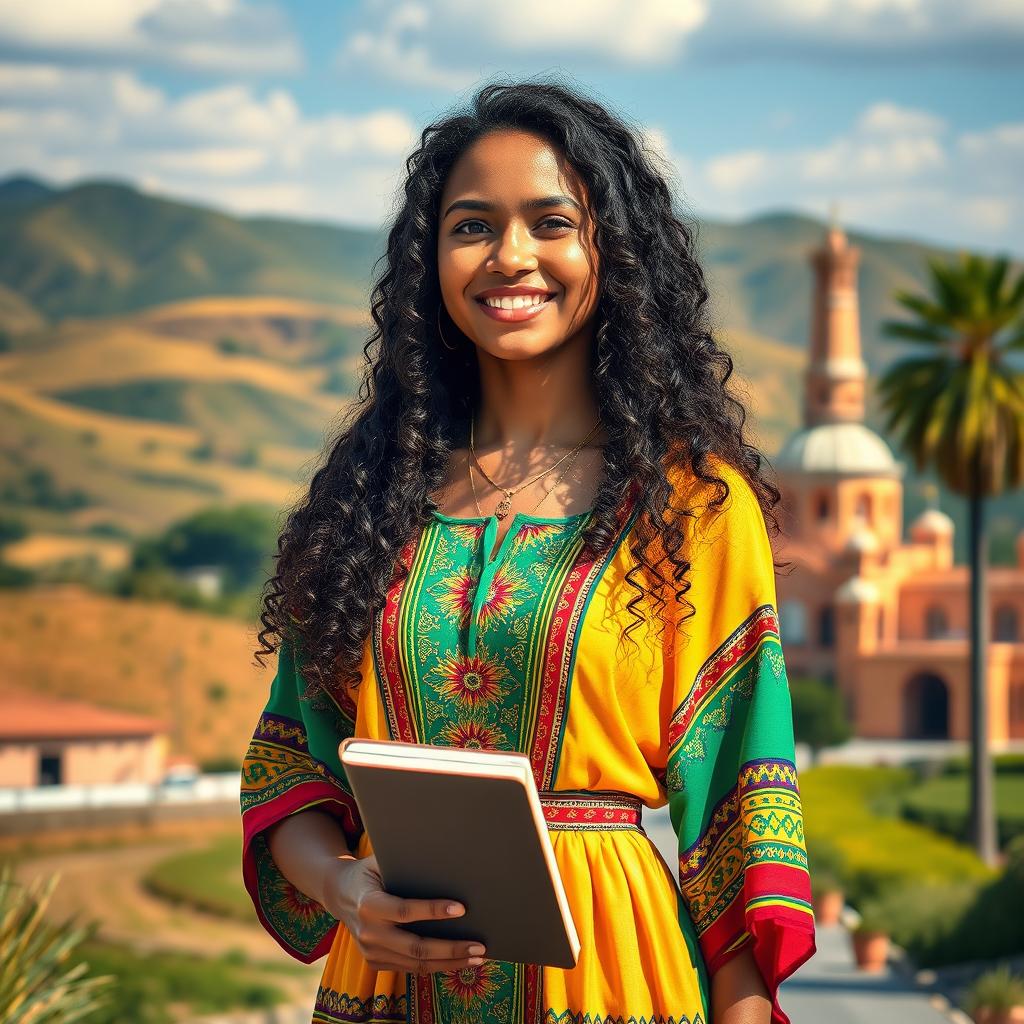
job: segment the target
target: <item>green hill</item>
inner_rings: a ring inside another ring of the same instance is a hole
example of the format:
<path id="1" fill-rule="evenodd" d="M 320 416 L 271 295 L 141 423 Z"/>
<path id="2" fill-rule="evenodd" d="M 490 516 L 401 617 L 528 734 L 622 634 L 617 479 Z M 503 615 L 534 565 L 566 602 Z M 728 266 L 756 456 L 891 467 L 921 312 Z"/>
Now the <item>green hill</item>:
<path id="1" fill-rule="evenodd" d="M 384 248 L 384 232 L 275 218 L 238 218 L 200 205 L 168 200 L 115 181 L 88 182 L 62 189 L 23 176 L 0 182 L 0 429 L 0 514 L 24 517 L 33 529 L 80 534 L 101 526 L 131 533 L 156 528 L 213 500 L 286 502 L 353 391 L 367 329 L 367 290 L 373 262 Z M 696 243 L 709 279 L 714 324 L 746 386 L 754 437 L 771 456 L 800 420 L 813 280 L 807 254 L 820 243 L 826 227 L 816 219 L 788 212 L 770 212 L 739 223 L 700 221 Z M 896 289 L 924 286 L 928 257 L 953 254 L 914 241 L 889 239 L 849 230 L 850 241 L 861 248 L 860 313 L 865 358 L 874 376 L 895 352 L 877 329 L 883 319 L 900 314 L 891 297 Z M 994 555 L 1011 562 L 1015 523 L 1024 520 L 1024 495 L 1016 494 L 991 504 Z M 907 468 L 906 518 L 921 508 L 917 477 Z M 868 424 L 880 430 L 881 420 L 869 388 Z M 962 506 L 943 494 L 942 505 L 957 516 Z M 959 530 L 957 544 L 960 559 L 966 531 Z"/>
<path id="2" fill-rule="evenodd" d="M 70 315 L 88 316 L 116 314 L 186 298 L 210 295 L 280 295 L 344 304 L 364 304 L 369 269 L 381 243 L 376 232 L 266 218 L 237 218 L 204 207 L 160 198 L 116 182 L 90 182 L 58 191 L 19 177 L 0 184 L 0 283 L 52 322 Z"/>

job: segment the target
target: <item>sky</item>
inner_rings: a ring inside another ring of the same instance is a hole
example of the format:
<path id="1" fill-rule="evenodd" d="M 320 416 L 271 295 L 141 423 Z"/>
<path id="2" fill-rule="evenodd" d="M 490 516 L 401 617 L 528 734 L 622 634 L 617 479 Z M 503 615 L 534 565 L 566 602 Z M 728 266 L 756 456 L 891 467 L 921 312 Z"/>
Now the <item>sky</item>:
<path id="1" fill-rule="evenodd" d="M 1024 0 L 505 0 L 296 0 L 290 3 L 231 0 L 0 0 L 0 176 L 27 172 L 59 186 L 95 177 L 124 179 L 146 190 L 246 214 L 272 214 L 355 225 L 379 225 L 392 214 L 406 156 L 429 121 L 465 104 L 484 81 L 554 76 L 605 104 L 635 125 L 663 158 L 671 186 L 690 215 L 730 221 L 787 209 L 827 220 L 834 202 L 839 220 L 852 229 L 985 252 L 1024 256 Z"/>

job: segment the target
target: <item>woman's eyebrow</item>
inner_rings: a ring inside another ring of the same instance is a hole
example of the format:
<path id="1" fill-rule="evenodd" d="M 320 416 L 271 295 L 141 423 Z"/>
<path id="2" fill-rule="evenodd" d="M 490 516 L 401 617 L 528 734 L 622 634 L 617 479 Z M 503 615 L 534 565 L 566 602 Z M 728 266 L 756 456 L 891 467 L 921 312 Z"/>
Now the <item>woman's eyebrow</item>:
<path id="1" fill-rule="evenodd" d="M 570 196 L 562 195 L 549 196 L 531 199 L 524 202 L 523 207 L 529 210 L 554 206 L 570 206 L 582 215 L 583 211 L 581 204 Z M 489 211 L 494 209 L 494 204 L 484 200 L 468 199 L 461 199 L 453 202 L 444 213 L 442 219 L 446 218 L 451 212 L 460 209 L 478 211 Z"/>

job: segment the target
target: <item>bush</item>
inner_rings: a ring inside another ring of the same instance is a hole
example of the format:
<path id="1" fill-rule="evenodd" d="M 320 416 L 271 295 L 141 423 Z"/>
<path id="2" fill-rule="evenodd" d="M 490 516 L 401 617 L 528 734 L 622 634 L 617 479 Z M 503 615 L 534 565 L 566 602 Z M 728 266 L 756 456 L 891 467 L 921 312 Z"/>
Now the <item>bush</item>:
<path id="1" fill-rule="evenodd" d="M 92 929 L 73 920 L 52 924 L 45 916 L 60 875 L 37 877 L 25 885 L 15 878 L 13 864 L 5 861 L 0 871 L 0 1020 L 52 1024 L 81 1021 L 103 1005 L 110 992 L 111 976 L 90 977 L 88 967 L 71 960 Z"/>
<path id="2" fill-rule="evenodd" d="M 842 854 L 841 876 L 848 898 L 855 906 L 892 888 L 899 888 L 920 881 L 942 884 L 967 880 L 988 881 L 998 873 L 984 864 L 972 850 L 923 827 L 894 816 L 887 816 L 879 810 L 896 794 L 904 793 L 913 783 L 913 774 L 902 768 L 826 765 L 804 770 L 800 783 L 808 849 L 826 850 L 829 843 Z"/>
<path id="3" fill-rule="evenodd" d="M 900 803 L 900 811 L 904 817 L 950 836 L 961 842 L 969 842 L 969 780 L 966 775 L 955 772 L 941 774 L 920 784 L 902 796 Z M 999 771 L 995 777 L 994 796 L 997 813 L 997 840 L 1000 846 L 1004 846 L 1017 836 L 1024 835 L 1024 776 L 1014 768 Z"/>
<path id="4" fill-rule="evenodd" d="M 980 976 L 969 989 L 964 999 L 964 1009 L 969 1013 L 973 1014 L 982 1008 L 1005 1012 L 1017 1006 L 1024 1006 L 1024 978 L 1012 973 L 1008 965 L 1002 964 Z"/>
<path id="5" fill-rule="evenodd" d="M 277 987 L 266 983 L 254 971 L 243 969 L 223 960 L 209 960 L 193 955 L 174 953 L 137 954 L 126 947 L 105 943 L 86 943 L 77 955 L 94 970 L 100 969 L 117 980 L 110 1004 L 87 1019 L 87 1024 L 171 1024 L 170 1004 L 187 1004 L 193 1014 L 218 1013 L 238 1008 L 255 1009 L 270 1007 L 285 1000 L 285 993 Z"/>
<path id="6" fill-rule="evenodd" d="M 1024 905 L 1024 836 L 1010 843 L 1006 869 L 991 880 L 951 880 L 944 883 L 913 881 L 891 886 L 882 896 L 883 911 L 890 919 L 889 932 L 894 941 L 905 948 L 918 967 L 934 967 L 1016 954 L 1024 948 L 1024 921 L 1019 908 Z M 878 913 L 878 905 L 871 899 L 864 902 L 874 915 Z"/>
<path id="7" fill-rule="evenodd" d="M 817 679 L 794 678 L 790 681 L 795 737 L 797 742 L 807 743 L 815 755 L 822 748 L 843 743 L 851 737 L 852 731 L 846 717 L 842 696 L 835 687 Z"/>

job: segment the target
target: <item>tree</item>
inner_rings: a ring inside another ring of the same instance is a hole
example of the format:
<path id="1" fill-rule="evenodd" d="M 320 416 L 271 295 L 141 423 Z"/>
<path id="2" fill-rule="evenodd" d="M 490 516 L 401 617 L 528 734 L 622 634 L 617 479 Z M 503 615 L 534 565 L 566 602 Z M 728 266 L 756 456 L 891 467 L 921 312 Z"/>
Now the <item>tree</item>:
<path id="1" fill-rule="evenodd" d="M 851 737 L 852 730 L 846 717 L 842 697 L 834 686 L 815 678 L 793 678 L 790 685 L 795 737 L 798 742 L 806 743 L 811 749 L 811 763 L 815 762 L 821 749 L 843 743 Z"/>
<path id="2" fill-rule="evenodd" d="M 968 499 L 970 598 L 971 774 L 971 835 L 978 854 L 988 865 L 995 865 L 997 857 L 991 757 L 988 740 L 986 553 L 984 499 L 1024 484 L 1024 375 L 1013 362 L 1024 350 L 1024 273 L 1014 283 L 1009 280 L 1009 262 L 1005 257 L 987 258 L 964 253 L 948 265 L 929 259 L 931 295 L 916 295 L 900 290 L 894 298 L 915 317 L 910 321 L 886 320 L 881 327 L 886 335 L 920 347 L 922 352 L 904 357 L 886 370 L 877 389 L 891 430 L 914 460 L 919 471 L 931 465 L 949 488 Z"/>

